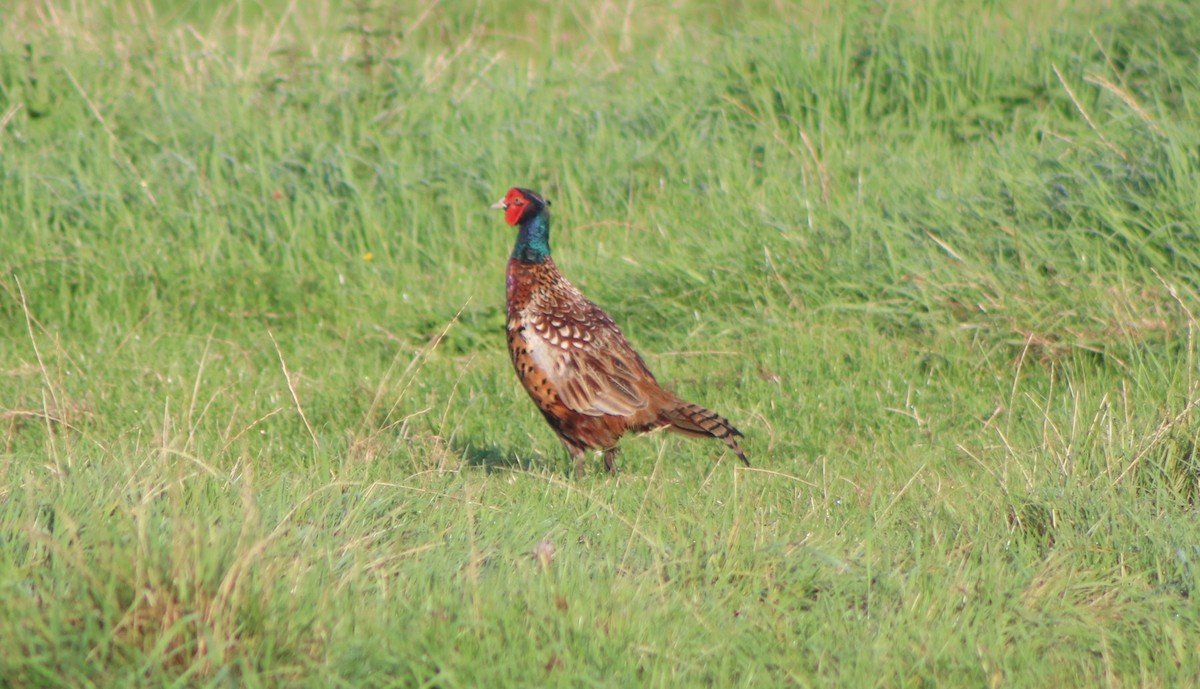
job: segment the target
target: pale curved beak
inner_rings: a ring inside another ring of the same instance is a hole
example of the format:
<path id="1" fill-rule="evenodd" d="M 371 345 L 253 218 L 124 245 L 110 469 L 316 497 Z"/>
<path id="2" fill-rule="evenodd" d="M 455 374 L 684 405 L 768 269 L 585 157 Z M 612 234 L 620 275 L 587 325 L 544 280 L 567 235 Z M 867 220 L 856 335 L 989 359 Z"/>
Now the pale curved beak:
<path id="1" fill-rule="evenodd" d="M 492 209 L 505 210 L 507 209 L 507 204 L 503 198 L 497 202 L 493 204 L 488 208 Z"/>

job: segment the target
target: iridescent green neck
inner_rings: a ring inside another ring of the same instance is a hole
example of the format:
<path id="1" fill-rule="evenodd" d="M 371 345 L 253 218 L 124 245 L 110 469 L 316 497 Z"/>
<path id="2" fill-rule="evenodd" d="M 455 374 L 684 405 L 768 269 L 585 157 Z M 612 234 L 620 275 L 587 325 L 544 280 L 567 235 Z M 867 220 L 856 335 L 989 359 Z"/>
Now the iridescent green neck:
<path id="1" fill-rule="evenodd" d="M 521 223 L 518 236 L 511 257 L 527 263 L 544 263 L 550 255 L 549 236 L 549 214 L 543 209 Z"/>

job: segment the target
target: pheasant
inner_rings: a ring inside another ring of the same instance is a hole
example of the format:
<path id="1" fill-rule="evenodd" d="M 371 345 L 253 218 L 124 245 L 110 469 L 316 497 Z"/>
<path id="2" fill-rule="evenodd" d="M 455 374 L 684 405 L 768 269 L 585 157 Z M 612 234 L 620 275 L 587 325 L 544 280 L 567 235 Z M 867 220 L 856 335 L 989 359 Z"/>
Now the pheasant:
<path id="1" fill-rule="evenodd" d="M 663 389 L 608 314 L 587 298 L 559 272 L 549 253 L 549 201 L 530 189 L 513 188 L 491 208 L 504 210 L 506 222 L 520 228 L 507 269 L 507 339 L 510 356 L 522 385 L 575 460 L 576 475 L 582 473 L 586 451 L 602 450 L 605 469 L 614 474 L 618 440 L 628 432 L 640 433 L 663 427 L 688 436 L 719 438 L 749 467 L 749 461 L 735 438 L 743 436 L 724 416 L 685 401 Z"/>

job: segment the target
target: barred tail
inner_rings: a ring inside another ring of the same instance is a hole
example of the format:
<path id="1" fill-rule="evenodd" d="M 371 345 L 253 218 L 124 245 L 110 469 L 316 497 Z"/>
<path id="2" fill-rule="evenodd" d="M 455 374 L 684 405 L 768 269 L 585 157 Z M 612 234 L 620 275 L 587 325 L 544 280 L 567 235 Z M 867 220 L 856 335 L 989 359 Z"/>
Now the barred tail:
<path id="1" fill-rule="evenodd" d="M 692 437 L 711 437 L 721 440 L 738 456 L 745 466 L 751 466 L 748 459 L 735 438 L 743 436 L 727 419 L 712 411 L 695 404 L 680 402 L 678 406 L 665 412 L 664 416 L 669 424 L 669 429 Z"/>

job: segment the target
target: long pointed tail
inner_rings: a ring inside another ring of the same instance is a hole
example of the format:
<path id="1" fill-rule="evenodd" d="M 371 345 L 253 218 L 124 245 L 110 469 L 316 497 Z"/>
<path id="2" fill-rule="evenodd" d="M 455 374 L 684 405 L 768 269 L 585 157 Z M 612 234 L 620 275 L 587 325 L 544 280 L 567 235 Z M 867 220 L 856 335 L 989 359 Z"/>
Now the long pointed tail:
<path id="1" fill-rule="evenodd" d="M 745 466 L 751 466 L 748 458 L 735 439 L 744 436 L 728 420 L 716 413 L 698 405 L 680 401 L 679 405 L 665 412 L 664 416 L 669 423 L 670 430 L 694 437 L 711 437 L 721 440 L 738 456 Z"/>

